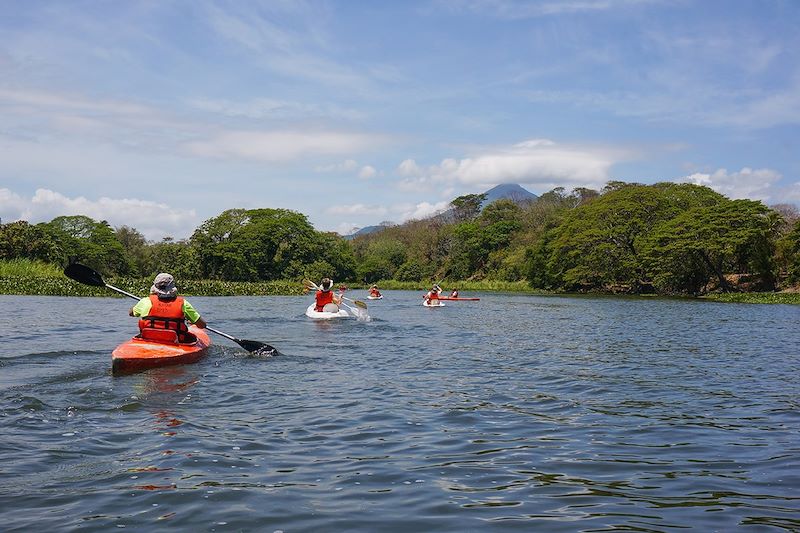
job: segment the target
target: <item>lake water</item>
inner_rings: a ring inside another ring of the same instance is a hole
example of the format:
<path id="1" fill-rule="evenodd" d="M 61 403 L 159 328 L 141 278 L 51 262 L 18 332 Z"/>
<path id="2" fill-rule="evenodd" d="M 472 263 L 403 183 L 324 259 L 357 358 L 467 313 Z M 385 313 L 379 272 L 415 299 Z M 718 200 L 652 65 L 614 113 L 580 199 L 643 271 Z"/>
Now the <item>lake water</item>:
<path id="1" fill-rule="evenodd" d="M 234 343 L 216 335 L 209 355 L 199 363 L 119 377 L 110 375 L 110 351 L 136 332 L 135 320 L 126 315 L 132 299 L 0 296 L 0 521 L 0 531 L 112 530 L 267 531 L 467 532 L 472 531 L 800 531 L 800 401 L 797 306 L 728 304 L 681 300 L 481 294 L 480 302 L 449 302 L 440 310 L 421 307 L 421 293 L 387 290 L 383 301 L 368 301 L 371 320 L 312 321 L 303 314 L 311 297 L 189 298 L 211 326 L 236 337 L 272 343 L 285 354 L 275 358 L 251 358 Z M 365 298 L 365 291 L 351 291 L 351 298 Z"/>

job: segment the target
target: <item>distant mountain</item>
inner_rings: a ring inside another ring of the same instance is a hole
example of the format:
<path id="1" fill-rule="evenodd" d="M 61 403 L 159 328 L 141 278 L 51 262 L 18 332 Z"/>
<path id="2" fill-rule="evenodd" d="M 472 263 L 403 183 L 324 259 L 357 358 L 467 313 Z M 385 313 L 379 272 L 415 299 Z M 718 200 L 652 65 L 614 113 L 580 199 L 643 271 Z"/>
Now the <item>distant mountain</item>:
<path id="1" fill-rule="evenodd" d="M 502 199 L 508 199 L 520 204 L 536 200 L 538 196 L 528 191 L 517 184 L 500 184 L 485 192 L 486 198 L 480 207 L 483 208 L 493 202 Z M 381 225 L 367 226 L 351 234 L 343 236 L 344 239 L 350 240 L 356 237 L 368 234 L 385 229 L 386 223 Z M 438 217 L 443 220 L 447 220 L 452 216 L 452 212 L 449 208 L 446 212 L 433 215 L 432 219 Z"/>
<path id="2" fill-rule="evenodd" d="M 371 226 L 367 226 L 359 229 L 353 233 L 343 236 L 345 239 L 350 240 L 358 236 L 366 235 L 380 230 L 385 229 L 386 225 L 375 225 Z"/>
<path id="3" fill-rule="evenodd" d="M 536 200 L 538 196 L 528 191 L 519 185 L 517 184 L 500 184 L 485 192 L 486 196 L 486 199 L 482 205 L 482 208 L 495 201 L 502 199 L 508 199 L 518 203 L 524 203 L 530 201 Z"/>

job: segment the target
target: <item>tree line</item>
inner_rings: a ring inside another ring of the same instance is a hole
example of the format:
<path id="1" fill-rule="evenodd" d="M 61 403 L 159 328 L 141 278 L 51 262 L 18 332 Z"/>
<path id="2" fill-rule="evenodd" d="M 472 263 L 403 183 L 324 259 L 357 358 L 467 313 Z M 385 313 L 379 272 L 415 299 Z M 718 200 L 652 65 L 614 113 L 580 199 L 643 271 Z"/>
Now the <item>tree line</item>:
<path id="1" fill-rule="evenodd" d="M 526 281 L 534 288 L 558 291 L 594 291 L 698 295 L 713 290 L 771 290 L 800 281 L 800 217 L 792 205 L 767 206 L 755 200 L 731 200 L 707 187 L 689 184 L 659 183 L 652 185 L 611 181 L 601 190 L 556 188 L 530 202 L 496 201 L 484 206 L 486 195 L 464 195 L 452 200 L 448 210 L 433 217 L 399 224 L 383 223 L 381 230 L 351 239 L 315 230 L 304 214 L 284 209 L 229 209 L 200 225 L 187 240 L 149 242 L 134 227 L 115 227 L 83 215 L 58 217 L 49 222 L 36 224 L 20 221 L 0 225 L 0 261 L 22 258 L 63 265 L 78 260 L 110 276 L 148 277 L 165 270 L 181 278 L 233 281 L 259 281 L 317 279 L 325 276 L 344 281 L 371 283 L 388 280 L 419 282 L 473 280 Z"/>

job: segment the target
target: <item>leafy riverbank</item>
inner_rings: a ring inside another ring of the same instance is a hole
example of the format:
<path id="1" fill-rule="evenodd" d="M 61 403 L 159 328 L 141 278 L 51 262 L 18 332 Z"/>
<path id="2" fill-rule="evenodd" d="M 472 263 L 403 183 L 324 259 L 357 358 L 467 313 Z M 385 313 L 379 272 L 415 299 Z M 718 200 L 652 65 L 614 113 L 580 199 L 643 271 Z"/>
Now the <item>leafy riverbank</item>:
<path id="1" fill-rule="evenodd" d="M 67 278 L 59 272 L 58 275 L 10 275 L 0 276 L 0 294 L 17 295 L 85 296 L 119 296 L 108 288 L 83 285 Z M 292 281 L 248 282 L 234 282 L 211 280 L 184 280 L 178 282 L 180 293 L 187 296 L 247 296 L 298 295 L 304 292 L 302 283 Z M 532 289 L 523 282 L 485 282 L 441 283 L 446 289 L 457 288 L 465 295 L 471 291 L 519 292 L 540 293 L 545 292 Z M 105 280 L 108 284 L 131 293 L 144 295 L 148 293 L 153 280 L 147 279 L 111 278 Z M 421 282 L 391 282 L 379 284 L 380 290 L 413 290 L 426 291 L 431 285 Z M 347 284 L 348 290 L 366 290 L 369 285 L 359 284 Z"/>
<path id="2" fill-rule="evenodd" d="M 796 292 L 752 292 L 750 293 L 717 293 L 708 295 L 701 297 L 704 299 L 721 302 L 732 303 L 775 304 L 800 304 L 800 293 Z"/>
<path id="3" fill-rule="evenodd" d="M 0 275 L 0 294 L 13 295 L 31 295 L 85 297 L 123 297 L 107 288 L 83 285 L 67 278 L 60 272 L 43 271 L 35 275 Z M 292 281 L 250 282 L 235 282 L 208 280 L 186 280 L 179 283 L 181 294 L 188 296 L 266 296 L 303 294 L 303 284 Z M 718 293 L 702 296 L 704 300 L 732 303 L 785 304 L 800 305 L 800 292 L 752 292 L 748 293 Z M 457 287 L 464 297 L 476 292 L 514 292 L 534 294 L 555 294 L 551 292 L 532 289 L 524 282 L 450 282 L 439 282 L 447 291 Z M 147 295 L 152 281 L 147 279 L 113 278 L 105 280 L 109 284 L 136 295 Z M 378 284 L 381 290 L 413 290 L 426 291 L 431 287 L 429 283 L 388 281 Z M 366 290 L 369 285 L 353 284 L 348 286 L 348 290 Z"/>
<path id="4" fill-rule="evenodd" d="M 38 261 L 24 260 L 0 261 L 0 294 L 19 295 L 82 296 L 118 296 L 108 288 L 83 285 L 66 277 L 60 268 L 55 265 Z M 180 293 L 189 296 L 245 296 L 296 295 L 303 294 L 305 285 L 299 281 L 286 280 L 257 282 L 237 282 L 217 280 L 198 280 L 185 279 L 177 281 Z M 461 282 L 452 282 L 443 280 L 438 282 L 448 291 L 457 288 L 463 292 L 473 291 L 542 292 L 531 288 L 526 282 L 479 281 Z M 105 279 L 106 283 L 133 294 L 147 294 L 152 282 L 150 278 L 109 277 Z M 379 283 L 381 290 L 414 290 L 427 291 L 433 282 L 402 282 L 393 280 Z M 368 284 L 346 284 L 350 290 L 364 290 L 368 288 Z"/>
<path id="5" fill-rule="evenodd" d="M 120 295 L 106 288 L 83 285 L 61 275 L 60 277 L 12 276 L 0 276 L 0 294 L 17 295 L 84 296 L 108 297 Z M 203 280 L 186 280 L 178 283 L 181 294 L 188 296 L 257 296 L 302 294 L 301 284 L 287 281 L 255 282 L 234 282 Z M 108 284 L 133 294 L 140 295 L 148 295 L 152 280 L 145 279 L 112 278 L 105 280 Z"/>
<path id="6" fill-rule="evenodd" d="M 106 297 L 120 295 L 106 288 L 83 285 L 66 277 L 58 266 L 37 261 L 24 260 L 0 261 L 0 294 L 13 295 L 80 296 Z M 188 296 L 252 296 L 297 295 L 304 293 L 304 286 L 301 282 L 288 280 L 257 282 L 236 282 L 216 280 L 193 280 L 187 279 L 178 281 L 180 292 Z M 448 293 L 453 289 L 458 289 L 464 297 L 475 292 L 513 292 L 535 294 L 557 294 L 553 292 L 532 288 L 526 281 L 452 281 L 444 279 L 437 282 Z M 722 302 L 753 303 L 800 304 L 800 292 L 737 292 L 733 293 L 714 293 L 700 297 L 707 300 Z M 148 293 L 152 280 L 148 278 L 111 277 L 105 280 L 108 284 L 133 294 L 144 295 Z M 428 291 L 434 282 L 428 281 L 401 281 L 389 280 L 377 283 L 381 290 L 395 290 Z M 345 284 L 349 290 L 366 290 L 371 284 Z"/>

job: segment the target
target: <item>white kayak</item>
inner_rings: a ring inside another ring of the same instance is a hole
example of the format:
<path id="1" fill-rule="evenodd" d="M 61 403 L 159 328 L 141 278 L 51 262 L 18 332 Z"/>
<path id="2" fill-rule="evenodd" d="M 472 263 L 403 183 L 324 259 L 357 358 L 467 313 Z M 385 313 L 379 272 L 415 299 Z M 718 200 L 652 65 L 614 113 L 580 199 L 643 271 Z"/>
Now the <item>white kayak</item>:
<path id="1" fill-rule="evenodd" d="M 374 300 L 378 300 L 383 299 L 383 295 L 377 296 L 370 295 L 366 297 L 368 298 L 366 299 Z"/>
<path id="2" fill-rule="evenodd" d="M 427 300 L 423 299 L 422 305 L 426 307 L 442 307 L 446 305 L 438 300 Z"/>
<path id="3" fill-rule="evenodd" d="M 349 317 L 350 315 L 347 310 L 340 308 L 334 304 L 326 304 L 325 308 L 330 310 L 326 311 L 315 311 L 316 304 L 312 303 L 307 309 L 305 313 L 307 317 L 318 319 L 328 319 L 345 317 Z M 331 310 L 333 309 L 338 309 L 335 311 Z"/>

